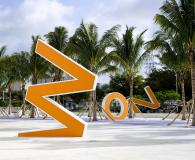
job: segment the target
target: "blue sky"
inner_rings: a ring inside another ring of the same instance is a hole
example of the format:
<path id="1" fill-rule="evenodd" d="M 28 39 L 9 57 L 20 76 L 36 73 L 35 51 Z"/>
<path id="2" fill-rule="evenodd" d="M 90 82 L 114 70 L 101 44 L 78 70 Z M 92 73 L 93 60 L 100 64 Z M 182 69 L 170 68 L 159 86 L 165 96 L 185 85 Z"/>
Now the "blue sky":
<path id="1" fill-rule="evenodd" d="M 67 27 L 70 37 L 74 32 L 79 25 L 82 19 L 86 22 L 94 22 L 98 27 L 100 35 L 106 30 L 112 26 L 118 24 L 122 25 L 121 33 L 125 30 L 125 25 L 132 26 L 136 27 L 135 35 L 145 29 L 149 29 L 145 35 L 145 39 L 148 40 L 150 39 L 152 35 L 158 28 L 154 23 L 153 18 L 156 13 L 159 12 L 159 8 L 162 4 L 164 0 L 0 0 L 0 46 L 5 45 L 8 47 L 7 54 L 23 50 L 28 51 L 30 50 L 31 38 L 32 35 L 43 35 L 53 30 L 55 26 L 63 26 Z M 100 82 L 107 82 L 109 79 L 105 76 L 100 78 Z"/>

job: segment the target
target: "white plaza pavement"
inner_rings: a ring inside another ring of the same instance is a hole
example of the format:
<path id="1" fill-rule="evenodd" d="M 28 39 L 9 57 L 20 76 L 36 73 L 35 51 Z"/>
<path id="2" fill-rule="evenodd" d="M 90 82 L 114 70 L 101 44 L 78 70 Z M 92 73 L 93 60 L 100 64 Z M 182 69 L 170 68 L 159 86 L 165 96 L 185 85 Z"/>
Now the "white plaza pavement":
<path id="1" fill-rule="evenodd" d="M 0 119 L 0 160 L 195 160 L 195 128 L 192 127 L 186 128 L 184 122 L 178 120 L 176 124 L 169 126 L 166 125 L 170 120 L 163 121 L 158 118 L 149 118 L 145 119 L 141 118 L 134 118 L 136 119 L 117 122 L 103 121 L 93 122 L 89 123 L 87 133 L 84 138 L 21 138 L 17 137 L 18 132 L 39 129 L 48 129 L 60 127 L 60 124 L 50 119 L 43 120 L 39 119 L 38 120 L 22 119 Z"/>

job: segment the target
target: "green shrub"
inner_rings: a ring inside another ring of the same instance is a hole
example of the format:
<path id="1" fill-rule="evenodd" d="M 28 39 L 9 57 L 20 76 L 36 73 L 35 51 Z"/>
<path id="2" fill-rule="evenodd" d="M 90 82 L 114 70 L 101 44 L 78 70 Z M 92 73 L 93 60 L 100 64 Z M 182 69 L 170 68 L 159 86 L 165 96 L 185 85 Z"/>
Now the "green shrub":
<path id="1" fill-rule="evenodd" d="M 20 100 L 12 100 L 12 103 L 13 107 L 20 107 L 22 105 L 22 101 Z M 4 107 L 8 106 L 9 102 L 9 100 L 4 100 L 4 102 L 1 98 L 0 101 L 0 107 Z"/>
<path id="2" fill-rule="evenodd" d="M 4 100 L 4 102 L 1 98 L 0 101 L 0 107 L 4 107 L 8 106 L 9 102 L 8 100 Z"/>
<path id="3" fill-rule="evenodd" d="M 145 98 L 141 95 L 134 95 L 133 97 L 138 99 L 145 100 Z"/>
<path id="4" fill-rule="evenodd" d="M 12 103 L 13 106 L 16 107 L 20 107 L 22 105 L 22 101 L 20 100 L 13 100 Z"/>
<path id="5" fill-rule="evenodd" d="M 162 103 L 167 100 L 179 100 L 180 98 L 180 94 L 176 92 L 171 90 L 169 90 L 165 91 L 155 92 L 156 97 L 158 100 L 159 101 Z"/>

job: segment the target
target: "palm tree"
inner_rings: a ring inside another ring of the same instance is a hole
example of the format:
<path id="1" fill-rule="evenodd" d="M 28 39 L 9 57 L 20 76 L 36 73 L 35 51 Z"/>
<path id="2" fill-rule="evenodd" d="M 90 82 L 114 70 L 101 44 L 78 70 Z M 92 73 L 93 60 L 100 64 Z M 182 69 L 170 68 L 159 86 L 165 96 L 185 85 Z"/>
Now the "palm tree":
<path id="1" fill-rule="evenodd" d="M 107 48 L 110 47 L 112 40 L 115 36 L 119 26 L 115 26 L 110 29 L 106 31 L 100 39 L 98 37 L 98 32 L 97 27 L 96 25 L 92 23 L 88 24 L 84 24 L 82 21 L 79 28 L 77 28 L 75 33 L 70 39 L 70 41 L 68 46 L 69 50 L 73 53 L 75 53 L 77 61 L 94 73 L 98 75 L 111 71 L 113 71 L 115 67 L 111 65 L 110 64 L 110 60 L 109 55 L 106 51 Z M 93 114 L 93 121 L 97 121 L 96 106 L 97 108 L 96 99 L 96 91 L 94 91 L 90 93 L 89 100 L 89 117 L 91 122 L 92 112 Z"/>
<path id="2" fill-rule="evenodd" d="M 23 51 L 19 53 L 14 53 L 13 55 L 15 58 L 15 63 L 14 65 L 16 69 L 17 67 L 17 72 L 18 78 L 21 84 L 22 94 L 23 98 L 23 102 L 21 106 L 22 111 L 22 115 L 21 115 L 22 117 L 25 113 L 25 105 L 26 107 L 25 100 L 25 86 L 26 82 L 28 79 L 30 75 L 30 71 L 28 66 L 30 65 L 29 62 L 29 58 L 30 56 L 28 52 L 25 52 Z"/>
<path id="3" fill-rule="evenodd" d="M 12 54 L 11 56 L 5 56 L 2 60 L 1 62 L 2 64 L 1 68 L 2 67 L 4 71 L 4 76 L 5 86 L 7 87 L 9 96 L 9 103 L 7 107 L 8 107 L 8 114 L 11 114 L 12 102 L 12 84 L 18 80 L 17 69 L 15 66 L 16 62 L 15 64 L 16 60 L 15 58 Z"/>
<path id="4" fill-rule="evenodd" d="M 31 80 L 32 84 L 37 84 L 38 80 L 45 77 L 47 73 L 46 73 L 48 70 L 48 62 L 42 58 L 37 54 L 35 52 L 36 44 L 38 39 L 40 39 L 40 36 L 32 36 L 32 44 L 30 54 L 29 60 L 29 64 L 28 66 L 31 77 Z M 32 106 L 30 117 L 30 118 L 34 118 L 35 116 L 35 108 L 36 107 Z"/>
<path id="5" fill-rule="evenodd" d="M 183 43 L 181 37 L 177 36 L 173 37 L 170 35 L 166 35 L 166 33 L 162 33 L 161 31 L 157 32 L 156 31 L 156 36 L 153 40 L 148 43 L 151 49 L 159 49 L 160 53 L 160 55 L 158 56 L 161 62 L 168 68 L 174 71 L 177 75 L 176 75 L 178 78 L 181 90 L 181 95 L 184 109 L 182 118 L 183 120 L 187 119 L 185 117 L 185 90 L 184 81 L 186 72 L 189 71 L 190 67 L 188 58 L 186 52 L 187 51 L 184 44 Z"/>
<path id="6" fill-rule="evenodd" d="M 3 64 L 1 59 L 0 66 L 0 76 L 1 74 L 0 79 L 0 91 L 4 91 L 5 87 L 5 75 L 4 64 Z M 4 93 L 3 92 L 3 94 L 4 94 Z"/>
<path id="7" fill-rule="evenodd" d="M 155 22 L 160 25 L 162 31 L 172 35 L 172 36 L 176 35 L 180 36 L 184 44 L 187 48 L 186 52 L 190 60 L 191 67 L 191 71 L 192 91 L 192 104 L 194 111 L 195 111 L 195 28 L 195 14 L 194 12 L 195 8 L 195 4 L 194 0 L 178 0 L 180 1 L 174 0 L 167 0 L 160 9 L 161 13 L 162 14 L 156 14 L 155 18 Z M 195 112 L 194 113 L 193 111 L 192 125 L 195 126 Z"/>
<path id="8" fill-rule="evenodd" d="M 48 41 L 48 43 L 56 49 L 63 53 L 65 53 L 65 49 L 67 45 L 68 37 L 67 33 L 68 33 L 67 29 L 65 27 L 59 26 L 61 27 L 55 27 L 54 32 L 50 32 L 47 34 L 45 36 Z M 55 66 L 50 66 L 50 71 L 55 73 L 54 74 L 53 81 L 60 81 L 62 78 L 63 73 L 61 69 L 55 68 L 53 67 Z M 57 100 L 60 104 L 60 96 L 57 96 Z"/>
<path id="9" fill-rule="evenodd" d="M 143 36 L 146 31 L 145 29 L 143 32 L 142 32 L 134 39 L 133 35 L 134 27 L 126 27 L 126 30 L 122 37 L 122 39 L 118 38 L 115 38 L 113 42 L 113 45 L 114 49 L 112 52 L 112 58 L 119 64 L 123 71 L 127 81 L 128 82 L 130 87 L 129 90 L 129 94 L 130 98 L 133 98 L 133 79 L 137 72 L 138 72 L 141 65 L 143 61 L 148 55 L 149 52 L 147 50 L 143 50 L 145 43 L 143 39 Z M 129 117 L 130 118 L 134 117 L 133 116 L 132 110 L 130 106 Z"/>
<path id="10" fill-rule="evenodd" d="M 3 90 L 5 88 L 4 81 L 5 83 L 4 79 L 5 80 L 4 74 L 5 72 L 3 68 L 2 60 L 6 51 L 6 46 L 2 46 L 0 49 L 0 76 L 1 74 L 0 79 L 0 90 Z"/>

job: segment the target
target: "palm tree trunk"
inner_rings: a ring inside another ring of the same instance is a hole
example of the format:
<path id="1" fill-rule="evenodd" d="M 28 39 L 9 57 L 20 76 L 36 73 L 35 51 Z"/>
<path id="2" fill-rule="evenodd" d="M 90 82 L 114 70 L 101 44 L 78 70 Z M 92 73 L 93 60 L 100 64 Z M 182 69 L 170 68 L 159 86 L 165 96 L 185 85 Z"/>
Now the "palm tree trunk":
<path id="1" fill-rule="evenodd" d="M 35 118 L 35 106 L 31 105 L 31 109 L 30 118 Z"/>
<path id="2" fill-rule="evenodd" d="M 31 109 L 30 118 L 35 118 L 35 112 L 36 114 L 35 109 L 36 109 L 35 106 L 31 105 Z M 38 78 L 34 77 L 32 79 L 32 84 L 37 84 L 37 79 Z"/>
<path id="3" fill-rule="evenodd" d="M 97 108 L 96 110 L 97 105 L 96 102 L 97 104 L 96 99 L 96 90 L 94 90 L 93 92 L 92 90 L 92 95 L 93 105 L 92 103 L 93 107 L 93 121 L 97 121 Z"/>
<path id="4" fill-rule="evenodd" d="M 130 99 L 134 98 L 133 97 L 133 76 L 131 76 L 129 80 L 129 88 L 130 86 L 129 90 L 130 88 L 129 93 Z M 130 102 L 129 106 L 130 104 L 129 109 L 129 113 L 128 117 L 131 118 L 133 118 L 133 114 L 132 105 Z"/>
<path id="5" fill-rule="evenodd" d="M 176 91 L 178 94 L 178 76 L 176 71 L 175 73 L 175 77 L 176 77 L 175 81 Z"/>
<path id="6" fill-rule="evenodd" d="M 23 98 L 22 111 L 22 115 L 20 116 L 24 116 L 25 114 L 25 85 L 22 81 L 22 94 Z"/>
<path id="7" fill-rule="evenodd" d="M 88 103 L 89 107 L 88 105 L 89 110 L 88 117 L 89 117 L 89 121 L 92 121 L 92 112 L 93 106 L 92 108 L 93 104 L 93 94 L 91 91 L 89 95 Z"/>
<path id="8" fill-rule="evenodd" d="M 185 86 L 184 79 L 184 75 L 182 72 L 180 76 L 181 90 L 181 94 L 183 107 L 185 108 L 186 103 L 185 98 Z M 186 120 L 186 109 L 184 109 L 182 115 L 182 120 Z"/>
<path id="9" fill-rule="evenodd" d="M 53 82 L 58 81 L 60 81 L 62 77 L 62 71 L 59 69 L 58 68 L 53 78 Z M 61 96 L 56 96 L 56 101 L 60 104 L 61 104 L 60 97 Z"/>
<path id="10" fill-rule="evenodd" d="M 11 91 L 12 93 L 11 88 L 11 82 L 8 86 L 9 100 L 8 113 L 9 114 L 11 114 L 12 110 L 11 112 L 12 102 L 12 95 Z"/>
<path id="11" fill-rule="evenodd" d="M 191 63 L 191 81 L 192 85 L 191 83 L 192 89 L 192 101 L 193 113 L 192 122 L 192 126 L 195 126 L 195 54 L 193 49 L 192 49 L 189 51 Z"/>

